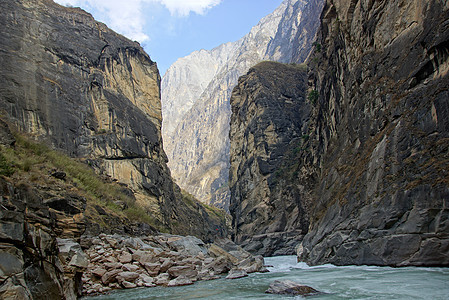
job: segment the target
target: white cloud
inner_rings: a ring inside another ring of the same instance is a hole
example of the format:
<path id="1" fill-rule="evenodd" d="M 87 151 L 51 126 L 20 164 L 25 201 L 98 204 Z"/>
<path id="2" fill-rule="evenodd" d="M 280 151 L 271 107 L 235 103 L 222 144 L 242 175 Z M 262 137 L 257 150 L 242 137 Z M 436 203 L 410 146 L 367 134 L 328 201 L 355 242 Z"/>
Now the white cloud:
<path id="1" fill-rule="evenodd" d="M 94 15 L 96 19 L 107 24 L 112 29 L 124 35 L 133 40 L 144 42 L 150 38 L 144 31 L 145 19 L 149 17 L 144 15 L 144 5 L 153 2 L 157 2 L 165 6 L 170 12 L 172 16 L 183 17 L 187 16 L 192 12 L 198 14 L 203 14 L 209 9 L 219 4 L 222 0 L 129 0 L 125 1 L 121 0 L 54 0 L 58 3 L 65 5 L 78 6 L 86 10 L 91 12 L 95 11 Z"/>
<path id="2" fill-rule="evenodd" d="M 193 12 L 199 14 L 204 14 L 206 10 L 211 8 L 219 4 L 222 0 L 156 0 L 165 5 L 169 9 L 172 15 L 186 16 Z"/>

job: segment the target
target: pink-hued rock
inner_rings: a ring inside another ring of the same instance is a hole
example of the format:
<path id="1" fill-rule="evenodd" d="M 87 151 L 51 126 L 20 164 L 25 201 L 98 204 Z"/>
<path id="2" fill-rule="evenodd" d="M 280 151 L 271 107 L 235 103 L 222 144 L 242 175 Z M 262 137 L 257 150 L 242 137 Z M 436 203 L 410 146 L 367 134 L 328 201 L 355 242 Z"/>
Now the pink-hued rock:
<path id="1" fill-rule="evenodd" d="M 137 287 L 137 285 L 133 283 L 126 281 L 122 281 L 121 283 L 123 287 L 129 289 L 129 288 L 133 288 Z"/>
<path id="2" fill-rule="evenodd" d="M 116 269 L 109 271 L 104 274 L 101 278 L 101 280 L 104 285 L 107 285 L 115 280 L 116 276 L 121 272 L 123 272 L 119 269 Z"/>
<path id="3" fill-rule="evenodd" d="M 127 263 L 122 266 L 122 269 L 123 271 L 136 272 L 140 269 L 140 267 L 136 265 Z"/>
<path id="4" fill-rule="evenodd" d="M 170 268 L 169 268 L 167 272 L 171 277 L 175 277 L 184 276 L 191 278 L 197 277 L 198 273 L 198 271 L 192 266 L 174 266 Z"/>
<path id="5" fill-rule="evenodd" d="M 124 281 L 133 282 L 140 276 L 138 273 L 134 272 L 120 272 L 116 277 L 117 281 L 122 282 Z"/>
<path id="6" fill-rule="evenodd" d="M 119 261 L 123 264 L 124 264 L 132 262 L 132 255 L 130 253 L 126 252 L 125 252 L 121 254 L 118 258 Z"/>
<path id="7" fill-rule="evenodd" d="M 99 268 L 94 269 L 92 272 L 92 274 L 96 276 L 101 278 L 107 271 L 106 269 L 98 267 Z"/>
<path id="8" fill-rule="evenodd" d="M 143 264 L 145 268 L 149 275 L 154 277 L 158 275 L 160 272 L 161 267 L 160 264 L 156 263 L 145 263 Z"/>

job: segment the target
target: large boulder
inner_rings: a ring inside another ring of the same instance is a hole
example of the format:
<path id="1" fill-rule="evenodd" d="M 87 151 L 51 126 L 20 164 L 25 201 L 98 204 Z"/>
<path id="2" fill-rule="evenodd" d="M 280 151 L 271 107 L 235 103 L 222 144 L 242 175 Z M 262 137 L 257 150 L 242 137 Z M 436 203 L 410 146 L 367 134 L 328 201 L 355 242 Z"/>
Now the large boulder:
<path id="1" fill-rule="evenodd" d="M 271 283 L 269 287 L 265 292 L 271 294 L 292 295 L 309 296 L 321 294 L 322 293 L 318 291 L 311 287 L 299 284 L 289 280 L 277 280 L 272 283 Z"/>
<path id="2" fill-rule="evenodd" d="M 167 238 L 167 243 L 172 250 L 185 253 L 186 254 L 193 255 L 197 255 L 201 253 L 203 254 L 207 253 L 204 242 L 198 238 L 197 237 L 189 236 L 175 236 Z"/>

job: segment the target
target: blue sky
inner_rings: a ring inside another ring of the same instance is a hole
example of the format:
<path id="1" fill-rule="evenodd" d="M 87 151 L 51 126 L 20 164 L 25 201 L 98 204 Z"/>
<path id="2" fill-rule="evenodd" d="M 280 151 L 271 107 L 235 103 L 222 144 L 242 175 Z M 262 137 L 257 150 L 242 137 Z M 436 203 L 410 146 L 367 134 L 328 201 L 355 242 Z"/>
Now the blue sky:
<path id="1" fill-rule="evenodd" d="M 196 50 L 205 49 L 211 49 L 223 43 L 237 40 L 246 34 L 263 17 L 272 12 L 281 4 L 282 0 L 124 0 L 55 0 L 62 5 L 78 6 L 89 12 L 98 20 L 105 23 L 109 27 L 133 40 L 139 41 L 145 50 L 158 65 L 161 75 L 165 74 L 166 69 L 179 58 L 187 55 Z"/>

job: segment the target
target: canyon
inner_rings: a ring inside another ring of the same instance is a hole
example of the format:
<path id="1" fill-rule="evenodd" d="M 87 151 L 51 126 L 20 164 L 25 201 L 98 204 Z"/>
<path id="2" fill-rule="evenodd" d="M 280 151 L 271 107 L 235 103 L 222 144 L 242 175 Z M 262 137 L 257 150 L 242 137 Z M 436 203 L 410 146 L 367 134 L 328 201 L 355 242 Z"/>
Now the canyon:
<path id="1" fill-rule="evenodd" d="M 271 14 L 265 17 L 246 35 L 238 41 L 224 44 L 209 51 L 205 50 L 197 51 L 186 57 L 178 59 L 167 71 L 162 80 L 162 103 L 163 121 L 162 132 L 165 150 L 169 160 L 168 165 L 176 182 L 183 188 L 201 201 L 227 210 L 229 206 L 229 156 L 230 144 L 228 135 L 231 110 L 229 99 L 239 77 L 247 72 L 249 68 L 264 60 L 271 60 L 283 62 L 303 62 L 310 51 L 318 26 L 319 15 L 322 9 L 323 2 L 319 0 L 306 1 L 302 0 L 286 0 Z"/>
<path id="2" fill-rule="evenodd" d="M 267 68 L 256 67 L 240 80 L 231 98 L 233 115 L 231 121 L 231 209 L 234 239 L 249 249 L 261 254 L 272 254 L 272 244 L 283 245 L 291 239 L 285 231 L 299 230 L 296 238 L 303 240 L 296 247 L 298 259 L 312 265 L 330 263 L 338 265 L 445 266 L 449 264 L 449 237 L 447 201 L 449 197 L 448 172 L 448 47 L 448 6 L 440 1 L 349 1 L 327 0 L 321 16 L 321 23 L 312 52 L 306 61 L 308 72 L 308 86 L 291 98 L 286 85 L 289 79 L 272 74 L 277 67 Z M 303 101 L 307 94 L 307 104 L 294 107 L 290 102 Z M 298 148 L 290 154 L 288 141 Z M 286 216 L 294 211 L 293 216 L 302 218 L 301 222 Z M 290 106 L 300 117 L 291 118 Z M 268 242 L 273 237 L 283 242 Z M 296 80 L 298 86 L 304 80 Z"/>
<path id="3" fill-rule="evenodd" d="M 172 65 L 161 80 L 157 66 L 139 44 L 116 33 L 79 8 L 63 7 L 50 0 L 5 0 L 0 3 L 0 221 L 0 297 L 27 299 L 75 299 L 82 294 L 107 292 L 113 289 L 160 285 L 176 286 L 215 278 L 229 271 L 228 279 L 266 271 L 262 256 L 293 254 L 308 265 L 449 266 L 449 3 L 438 0 L 415 1 L 331 0 L 286 0 L 239 41 L 195 52 Z"/>

